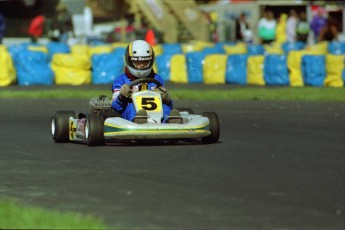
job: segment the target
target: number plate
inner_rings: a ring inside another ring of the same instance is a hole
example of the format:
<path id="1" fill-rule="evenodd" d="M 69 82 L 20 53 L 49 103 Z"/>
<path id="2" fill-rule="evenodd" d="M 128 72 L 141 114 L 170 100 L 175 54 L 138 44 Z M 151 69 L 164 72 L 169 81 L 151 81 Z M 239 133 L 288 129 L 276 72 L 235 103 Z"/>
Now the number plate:
<path id="1" fill-rule="evenodd" d="M 158 112 L 162 111 L 162 106 L 159 97 L 151 96 L 145 97 L 146 96 L 142 97 L 137 97 L 135 98 L 137 106 L 140 108 L 138 109 L 143 109 L 147 111 Z"/>

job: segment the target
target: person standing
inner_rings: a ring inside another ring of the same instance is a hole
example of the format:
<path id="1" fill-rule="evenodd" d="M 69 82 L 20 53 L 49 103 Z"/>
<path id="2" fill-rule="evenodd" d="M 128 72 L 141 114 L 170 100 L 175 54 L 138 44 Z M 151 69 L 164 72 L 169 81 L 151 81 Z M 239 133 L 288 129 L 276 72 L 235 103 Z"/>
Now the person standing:
<path id="1" fill-rule="evenodd" d="M 31 20 L 31 21 L 28 28 L 28 33 L 31 39 L 32 44 L 33 43 L 37 43 L 38 38 L 39 38 L 43 35 L 44 31 L 44 27 L 45 19 L 44 15 L 39 15 L 35 17 Z"/>
<path id="2" fill-rule="evenodd" d="M 297 21 L 296 31 L 296 35 L 297 41 L 301 41 L 302 42 L 307 43 L 308 36 L 309 36 L 310 29 L 309 22 L 308 24 L 306 14 L 305 12 L 301 12 L 300 14 L 300 18 L 298 22 Z"/>
<path id="3" fill-rule="evenodd" d="M 314 35 L 314 38 L 315 42 L 318 42 L 319 38 L 319 35 L 321 30 L 326 24 L 327 23 L 325 15 L 326 11 L 323 8 L 319 7 L 316 12 L 316 14 L 313 18 L 310 25 Z"/>
<path id="4" fill-rule="evenodd" d="M 277 24 L 275 18 L 274 20 L 274 15 L 272 11 L 266 11 L 261 19 L 259 20 L 258 25 L 258 33 L 259 37 L 261 40 L 262 44 L 269 44 L 275 40 L 276 36 L 276 28 Z"/>
<path id="5" fill-rule="evenodd" d="M 298 20 L 297 13 L 293 8 L 290 12 L 289 16 L 286 23 L 286 29 L 287 41 L 290 42 L 295 42 L 296 40 L 296 27 Z"/>
<path id="6" fill-rule="evenodd" d="M 1 12 L 0 15 L 0 44 L 2 44 L 2 42 L 4 35 L 6 27 L 6 22 L 5 18 Z"/>
<path id="7" fill-rule="evenodd" d="M 53 20 L 52 25 L 52 31 L 53 35 L 52 36 L 52 40 L 56 40 L 65 43 L 67 43 L 70 33 L 73 33 L 73 29 L 72 18 L 66 7 L 64 3 L 61 2 L 57 5 L 56 10 L 57 14 Z"/>
<path id="8" fill-rule="evenodd" d="M 287 14 L 283 13 L 279 15 L 276 31 L 276 41 L 278 44 L 282 44 L 286 42 L 287 38 L 286 33 L 286 23 L 288 16 Z"/>
<path id="9" fill-rule="evenodd" d="M 336 41 L 338 40 L 339 28 L 339 24 L 336 19 L 332 17 L 328 17 L 325 25 L 321 28 L 318 39 L 319 42 L 326 41 L 330 42 L 332 41 Z"/>
<path id="10" fill-rule="evenodd" d="M 236 23 L 236 28 L 235 26 L 236 32 L 236 41 L 249 42 L 251 42 L 252 38 L 252 33 L 249 27 L 249 25 L 246 19 L 246 17 L 245 13 L 241 13 L 239 17 L 237 18 Z"/>

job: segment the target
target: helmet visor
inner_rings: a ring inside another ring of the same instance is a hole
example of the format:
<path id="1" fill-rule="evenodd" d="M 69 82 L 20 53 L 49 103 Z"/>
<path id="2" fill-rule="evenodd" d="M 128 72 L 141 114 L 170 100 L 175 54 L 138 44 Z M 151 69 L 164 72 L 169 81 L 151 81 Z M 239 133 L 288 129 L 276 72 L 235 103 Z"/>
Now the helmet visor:
<path id="1" fill-rule="evenodd" d="M 142 60 L 138 61 L 132 60 L 132 62 L 135 68 L 138 69 L 144 69 L 149 67 L 151 62 L 151 60 Z"/>

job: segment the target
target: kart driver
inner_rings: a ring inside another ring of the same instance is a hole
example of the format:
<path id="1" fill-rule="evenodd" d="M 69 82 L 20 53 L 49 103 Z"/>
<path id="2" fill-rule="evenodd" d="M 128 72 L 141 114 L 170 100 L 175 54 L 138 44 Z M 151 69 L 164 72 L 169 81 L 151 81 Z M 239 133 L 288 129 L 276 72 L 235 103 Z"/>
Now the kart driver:
<path id="1" fill-rule="evenodd" d="M 126 62 L 125 72 L 116 78 L 112 86 L 113 95 L 112 96 L 112 103 L 111 107 L 116 111 L 120 112 L 123 118 L 139 124 L 147 123 L 147 111 L 142 109 L 136 113 L 134 105 L 131 98 L 131 93 L 137 91 L 142 87 L 146 87 L 149 89 L 159 92 L 161 96 L 163 104 L 163 123 L 182 123 L 182 119 L 177 109 L 173 109 L 173 103 L 167 90 L 164 86 L 163 78 L 153 71 L 153 66 L 155 59 L 154 51 L 149 43 L 143 40 L 135 40 L 127 46 L 125 54 L 125 64 Z M 150 82 L 133 86 L 130 90 L 129 84 L 134 80 L 139 78 L 152 78 L 157 80 L 163 85 L 159 87 L 154 83 Z"/>

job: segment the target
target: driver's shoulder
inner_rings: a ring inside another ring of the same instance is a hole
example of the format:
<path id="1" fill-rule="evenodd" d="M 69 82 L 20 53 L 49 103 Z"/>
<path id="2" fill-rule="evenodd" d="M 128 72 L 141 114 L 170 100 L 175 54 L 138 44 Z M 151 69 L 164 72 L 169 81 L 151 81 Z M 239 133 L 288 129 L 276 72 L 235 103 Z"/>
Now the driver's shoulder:
<path id="1" fill-rule="evenodd" d="M 156 73 L 154 77 L 154 79 L 155 79 L 162 83 L 163 85 L 164 83 L 163 78 L 158 74 Z"/>

